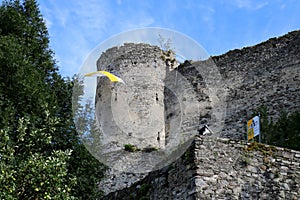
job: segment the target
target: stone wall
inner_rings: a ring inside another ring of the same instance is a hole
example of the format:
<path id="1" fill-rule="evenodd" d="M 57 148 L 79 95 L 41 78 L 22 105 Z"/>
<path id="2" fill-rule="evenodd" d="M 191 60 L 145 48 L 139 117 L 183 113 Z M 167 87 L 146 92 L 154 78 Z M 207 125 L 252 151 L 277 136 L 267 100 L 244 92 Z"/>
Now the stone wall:
<path id="1" fill-rule="evenodd" d="M 101 132 L 101 153 L 96 155 L 102 156 L 108 165 L 118 171 L 133 172 L 141 173 L 157 169 L 161 165 L 165 166 L 167 163 L 169 154 L 173 152 L 179 144 L 187 141 L 197 132 L 199 124 L 199 113 L 204 113 L 206 109 L 201 109 L 198 107 L 200 95 L 197 95 L 189 81 L 176 70 L 175 70 L 177 63 L 172 51 L 163 51 L 158 47 L 145 44 L 126 43 L 120 46 L 111 48 L 102 53 L 100 57 L 97 61 L 97 69 L 108 71 L 120 77 L 124 80 L 125 84 L 111 82 L 106 78 L 102 77 L 98 78 L 96 97 L 96 116 Z M 133 145 L 141 151 L 133 155 L 124 150 L 124 145 Z M 157 151 L 150 154 L 147 150 L 148 149 Z M 162 164 L 161 159 L 167 161 Z M 138 167 L 133 163 L 139 163 Z"/>
<path id="2" fill-rule="evenodd" d="M 248 144 L 242 141 L 223 138 L 213 138 L 197 136 L 187 152 L 179 159 L 171 165 L 155 172 L 151 172 L 147 177 L 137 182 L 130 187 L 109 194 L 101 199 L 103 200 L 114 199 L 200 199 L 300 199 L 300 152 L 256 143 Z"/>
<path id="3" fill-rule="evenodd" d="M 123 149 L 123 144 L 130 144 L 135 145 L 139 148 L 150 147 L 164 148 L 165 139 L 164 116 L 164 81 L 166 74 L 166 66 L 164 61 L 160 58 L 161 54 L 161 50 L 157 46 L 153 46 L 145 44 L 141 44 L 125 43 L 123 46 L 115 47 L 109 49 L 101 55 L 97 62 L 97 66 L 98 70 L 106 70 L 120 77 L 124 80 L 125 84 L 112 83 L 108 80 L 103 78 L 99 78 L 97 86 L 96 109 L 96 115 L 103 133 L 102 141 L 107 145 L 107 151 L 114 151 Z M 159 136 L 160 140 L 157 140 Z"/>
<path id="4" fill-rule="evenodd" d="M 161 54 L 161 50 L 159 47 L 146 44 L 140 44 L 126 43 L 121 46 L 111 48 L 102 53 L 97 62 L 97 69 L 108 71 L 120 77 L 124 80 L 125 84 L 113 83 L 102 77 L 98 78 L 96 102 L 96 116 L 102 132 L 101 139 L 102 145 L 100 154 L 100 159 L 107 158 L 104 163 L 111 167 L 106 173 L 106 179 L 101 181 L 100 185 L 105 194 L 128 186 L 146 176 L 145 171 L 149 170 L 148 168 L 144 169 L 143 166 L 149 166 L 140 161 L 139 157 L 133 156 L 124 150 L 124 145 L 128 144 L 133 145 L 140 149 L 147 148 L 164 148 L 165 143 L 164 112 L 164 81 L 166 73 L 166 62 L 160 58 Z M 132 167 L 130 163 L 136 163 L 139 162 L 139 166 Z M 140 173 L 132 173 L 132 171 L 139 172 L 140 169 Z M 131 162 L 126 162 L 126 160 L 131 160 Z M 152 129 L 148 129 L 149 125 Z"/>
<path id="5" fill-rule="evenodd" d="M 296 199 L 300 197 L 300 152 L 274 147 L 257 143 L 246 144 L 242 141 L 237 141 L 226 139 L 196 138 L 195 160 L 197 166 L 195 179 L 196 189 L 196 197 L 200 199 L 251 199 Z"/>
<path id="6" fill-rule="evenodd" d="M 224 85 L 228 91 L 227 100 L 227 110 L 224 127 L 221 134 L 224 137 L 237 138 L 244 139 L 245 127 L 246 122 L 254 111 L 260 106 L 264 105 L 268 107 L 269 111 L 269 116 L 274 120 L 278 119 L 280 112 L 284 110 L 288 112 L 300 111 L 300 35 L 300 31 L 295 31 L 281 37 L 271 39 L 258 45 L 237 50 L 233 50 L 223 55 L 213 57 L 214 62 L 218 67 L 224 81 Z"/>
<path id="7" fill-rule="evenodd" d="M 172 164 L 157 171 L 150 172 L 145 178 L 135 183 L 130 187 L 110 193 L 102 198 L 103 200 L 114 199 L 130 200 L 135 199 L 141 200 L 144 199 L 194 199 L 195 187 L 195 180 L 194 182 L 196 171 L 195 172 L 196 166 L 194 162 L 194 142 L 184 155 Z"/>
<path id="8" fill-rule="evenodd" d="M 164 148 L 179 132 L 184 134 L 186 131 L 189 135 L 193 131 L 197 131 L 200 115 L 207 115 L 206 107 L 211 107 L 206 93 L 198 93 L 187 78 L 195 74 L 184 73 L 184 77 L 176 68 L 178 65 L 175 59 L 172 51 L 162 51 L 159 47 L 145 44 L 126 43 L 120 46 L 111 48 L 102 53 L 97 62 L 97 70 L 106 70 L 121 77 L 125 81 L 125 85 L 121 84 L 112 84 L 109 80 L 102 78 L 98 78 L 96 102 L 96 115 L 103 133 L 102 141 L 107 145 L 107 151 L 121 150 L 125 142 L 136 145 L 140 148 L 147 147 L 153 147 Z M 202 101 L 203 106 L 199 109 L 199 101 Z"/>
<path id="9" fill-rule="evenodd" d="M 263 104 L 269 107 L 269 116 L 276 120 L 282 110 L 290 112 L 300 111 L 300 31 L 296 31 L 278 38 L 273 38 L 263 43 L 250 47 L 230 51 L 223 55 L 211 57 L 210 64 L 212 60 L 222 76 L 215 81 L 222 81 L 222 85 L 228 93 L 225 99 L 226 105 L 226 111 L 225 120 L 220 133 L 223 139 L 205 138 L 196 138 L 194 143 L 184 156 L 170 166 L 154 172 L 141 181 L 133 183 L 146 175 L 117 173 L 102 183 L 101 187 L 105 189 L 106 193 L 126 187 L 133 186 L 108 195 L 105 199 L 140 199 L 136 196 L 146 196 L 152 199 L 252 199 L 267 199 L 271 198 L 280 199 L 299 199 L 299 152 L 277 148 L 273 148 L 258 145 L 249 147 L 241 141 L 246 131 L 246 122 L 257 108 Z M 173 131 L 177 129 L 180 120 L 180 132 L 197 132 L 197 128 L 202 125 L 216 123 L 218 118 L 212 116 L 212 102 L 205 77 L 195 69 L 207 63 L 207 61 L 199 61 L 195 62 L 188 62 L 171 71 L 166 71 L 165 87 L 161 91 L 163 104 L 161 108 L 164 112 L 164 122 L 166 133 L 166 142 Z M 144 50 L 145 61 L 135 53 L 130 59 L 119 58 L 120 66 L 136 65 L 135 60 L 144 63 L 143 67 L 154 66 L 158 62 L 165 68 L 167 63 L 159 57 L 159 47 L 153 55 L 153 47 L 149 47 L 149 56 Z M 109 60 L 98 61 L 98 66 L 112 66 Z M 189 110 L 183 119 L 179 120 L 183 110 Z M 124 70 L 113 67 L 117 74 Z M 195 109 L 198 102 L 202 105 L 201 109 Z M 178 73 L 186 79 L 178 79 Z M 224 138 L 238 139 L 240 140 L 229 140 Z M 185 94 L 178 97 L 178 93 Z M 179 102 L 183 102 L 183 107 L 179 104 Z M 116 51 L 121 49 L 116 47 Z"/>
<path id="10" fill-rule="evenodd" d="M 193 88 L 196 94 L 197 102 L 200 107 L 187 121 L 182 123 L 183 129 L 187 128 L 193 124 L 209 124 L 213 126 L 219 125 L 221 127 L 211 127 L 222 137 L 244 139 L 246 130 L 246 123 L 257 109 L 261 106 L 267 106 L 269 118 L 276 121 L 282 111 L 293 112 L 300 111 L 300 31 L 295 31 L 281 37 L 270 39 L 267 41 L 254 46 L 230 51 L 222 55 L 212 57 L 208 60 L 187 62 L 180 65 L 176 70 L 189 81 L 185 89 Z M 221 105 L 212 101 L 212 91 L 220 90 L 226 94 L 221 97 L 225 104 Z M 221 106 L 220 118 L 213 117 L 213 111 L 217 106 Z M 186 93 L 184 95 L 191 103 L 194 95 Z M 220 119 L 224 119 L 224 124 L 220 125 L 221 121 Z M 217 68 L 217 73 L 213 71 L 213 67 Z M 206 74 L 213 73 L 210 77 Z M 179 81 L 178 85 L 184 84 Z M 225 115 L 222 115 L 223 110 L 225 111 Z M 222 110 L 222 106 L 227 108 Z"/>
<path id="11" fill-rule="evenodd" d="M 176 145 L 176 142 L 182 142 L 181 137 L 177 137 L 176 133 L 184 133 L 179 129 L 198 124 L 199 117 L 194 114 L 199 111 L 195 107 L 195 100 L 191 98 L 181 99 L 191 93 L 195 93 L 188 83 L 181 78 L 174 69 L 176 62 L 172 51 L 167 51 L 163 52 L 159 47 L 146 44 L 140 44 L 126 43 L 120 46 L 111 48 L 102 53 L 97 62 L 97 66 L 98 70 L 106 70 L 120 77 L 124 80 L 125 84 L 114 84 L 102 77 L 98 78 L 96 102 L 96 116 L 103 134 L 101 135 L 102 149 L 101 160 L 105 158 L 106 163 L 111 167 L 106 174 L 106 179 L 101 181 L 100 186 L 105 193 L 108 193 L 129 186 L 146 175 L 144 172 L 155 166 L 155 157 L 151 158 L 151 154 L 143 155 L 143 152 L 138 152 L 131 154 L 124 150 L 124 144 L 131 144 L 136 146 L 140 149 L 153 147 L 161 149 L 168 147 L 173 151 L 172 146 Z M 153 160 L 152 163 L 139 159 L 144 156 Z M 190 137 L 191 130 L 184 130 L 188 137 Z M 138 166 L 132 166 L 128 163 L 138 163 Z M 182 108 L 187 112 L 181 113 Z M 144 169 L 142 166 L 150 167 Z M 179 106 L 179 101 L 183 102 Z M 165 166 L 165 163 L 159 163 Z"/>

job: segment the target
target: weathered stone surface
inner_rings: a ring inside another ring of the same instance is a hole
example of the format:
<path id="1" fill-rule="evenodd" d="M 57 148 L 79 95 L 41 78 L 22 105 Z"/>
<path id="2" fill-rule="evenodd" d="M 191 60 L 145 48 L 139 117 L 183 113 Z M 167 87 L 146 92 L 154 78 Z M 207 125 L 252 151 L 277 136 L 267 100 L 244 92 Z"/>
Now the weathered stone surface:
<path id="1" fill-rule="evenodd" d="M 150 199 L 300 199 L 300 152 L 277 147 L 271 155 L 266 155 L 258 150 L 252 151 L 245 151 L 248 145 L 239 139 L 244 139 L 245 125 L 247 120 L 254 110 L 261 105 L 268 106 L 270 115 L 274 120 L 278 119 L 279 113 L 283 108 L 288 112 L 300 111 L 300 32 L 296 31 L 279 38 L 274 38 L 255 46 L 231 51 L 223 55 L 212 57 L 222 76 L 223 84 L 228 94 L 226 98 L 227 106 L 224 126 L 221 131 L 222 138 L 196 137 L 193 144 L 183 156 L 171 165 L 162 169 L 150 173 L 144 178 L 136 182 L 132 181 L 130 184 L 118 183 L 121 190 L 109 194 L 101 199 L 140 199 L 144 197 Z M 198 113 L 189 112 L 189 116 L 182 124 L 182 130 L 187 130 L 192 125 L 206 124 L 212 121 L 210 101 L 211 102 L 205 81 L 202 76 L 194 76 L 199 73 L 194 69 L 206 61 L 198 61 L 173 70 L 181 73 L 192 85 L 198 102 L 203 102 L 205 110 Z M 174 96 L 171 96 L 170 91 L 164 91 L 165 99 L 163 107 L 165 114 L 171 118 L 164 118 L 165 124 L 166 142 L 168 133 L 176 128 L 176 116 L 180 115 L 178 104 Z M 145 53 L 146 61 L 142 60 L 138 54 L 134 54 L 123 64 L 128 66 L 142 63 L 143 67 L 152 66 L 161 61 L 150 53 L 148 57 L 146 51 L 140 51 Z M 106 190 L 107 193 L 118 189 L 118 187 L 112 187 L 112 190 Z M 184 86 L 177 90 L 187 92 Z M 182 102 L 193 102 L 189 98 Z M 192 107 L 186 106 L 187 110 L 192 111 Z M 147 114 L 147 109 L 139 111 Z M 166 127 L 169 122 L 173 127 Z M 109 64 L 107 60 L 103 64 Z"/>
<path id="2" fill-rule="evenodd" d="M 224 137 L 244 139 L 243 134 L 246 121 L 255 109 L 262 105 L 268 106 L 270 117 L 274 120 L 278 119 L 280 111 L 285 110 L 288 112 L 300 111 L 300 53 L 300 31 L 295 31 L 278 38 L 273 38 L 256 46 L 230 51 L 223 55 L 212 57 L 220 71 L 223 78 L 224 85 L 227 87 L 228 95 L 226 99 L 227 105 L 225 124 L 221 135 Z"/>
<path id="3" fill-rule="evenodd" d="M 266 165 L 266 170 L 258 170 L 258 163 L 263 163 L 265 158 L 260 150 L 246 151 L 248 145 L 241 141 L 231 140 L 231 145 L 224 144 L 222 139 L 214 138 L 206 138 L 198 135 L 192 145 L 184 155 L 170 166 L 158 171 L 152 172 L 143 179 L 135 183 L 130 187 L 106 195 L 101 199 L 140 199 L 144 197 L 150 199 L 291 199 L 300 198 L 300 174 L 295 172 L 291 173 L 286 173 L 287 169 L 295 167 L 291 161 L 287 167 L 282 167 L 284 161 L 288 161 L 290 157 L 284 157 L 280 160 L 274 160 L 271 167 Z M 231 156 L 218 159 L 214 158 L 213 152 L 205 147 L 213 142 L 218 145 L 226 154 Z M 196 164 L 193 161 L 198 159 L 199 152 L 208 157 L 207 161 Z M 273 155 L 268 157 L 270 160 L 282 154 L 286 150 L 278 148 Z M 239 158 L 233 163 L 228 160 L 233 156 Z M 141 187 L 147 188 L 146 193 L 141 193 Z M 299 161 L 300 163 L 300 158 L 294 158 L 296 166 Z M 245 155 L 249 156 L 250 160 L 245 163 Z M 196 147 L 200 142 L 202 147 Z M 252 162 L 253 157 L 258 161 Z M 239 145 L 244 145 L 242 150 Z M 228 169 L 220 171 L 220 168 Z M 186 166 L 190 166 L 194 165 L 188 169 Z"/>

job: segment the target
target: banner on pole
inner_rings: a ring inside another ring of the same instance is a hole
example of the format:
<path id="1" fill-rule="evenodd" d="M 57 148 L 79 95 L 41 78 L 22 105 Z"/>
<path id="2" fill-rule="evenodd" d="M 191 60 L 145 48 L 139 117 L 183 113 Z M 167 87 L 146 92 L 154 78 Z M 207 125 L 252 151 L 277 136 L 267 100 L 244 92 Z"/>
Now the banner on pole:
<path id="1" fill-rule="evenodd" d="M 247 122 L 247 135 L 248 141 L 254 138 L 255 136 L 260 135 L 260 121 L 259 116 L 256 116 L 254 117 Z"/>

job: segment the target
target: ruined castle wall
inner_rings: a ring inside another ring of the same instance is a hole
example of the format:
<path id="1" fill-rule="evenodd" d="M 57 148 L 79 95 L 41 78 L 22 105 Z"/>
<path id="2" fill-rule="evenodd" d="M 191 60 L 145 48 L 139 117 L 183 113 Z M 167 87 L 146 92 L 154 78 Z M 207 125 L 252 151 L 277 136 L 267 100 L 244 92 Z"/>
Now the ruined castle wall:
<path id="1" fill-rule="evenodd" d="M 246 144 L 242 141 L 238 141 L 226 139 L 216 139 L 209 138 L 201 139 L 197 138 L 196 141 L 195 157 L 197 166 L 195 180 L 197 194 L 196 195 L 197 199 L 296 199 L 300 197 L 300 175 L 299 171 L 300 167 L 300 152 L 256 143 Z"/>
<path id="2" fill-rule="evenodd" d="M 296 151 L 278 148 L 274 149 L 262 146 L 250 147 L 242 141 L 224 139 L 202 138 L 197 137 L 194 144 L 185 155 L 173 164 L 161 170 L 152 173 L 144 179 L 130 187 L 110 194 L 102 199 L 123 199 L 128 197 L 146 196 L 152 199 L 213 199 L 296 199 L 300 199 L 299 165 L 300 153 Z M 300 32 L 296 31 L 279 38 L 275 38 L 255 46 L 231 51 L 223 55 L 212 57 L 222 77 L 223 84 L 227 92 L 225 123 L 221 132 L 221 137 L 243 139 L 246 131 L 246 122 L 257 108 L 262 105 L 268 106 L 270 116 L 276 121 L 281 110 L 291 112 L 300 111 Z M 191 110 L 181 122 L 180 127 L 183 132 L 194 125 L 207 124 L 213 119 L 210 95 L 204 77 L 195 69 L 204 63 L 199 61 L 177 69 L 186 79 L 188 83 L 183 79 L 177 80 L 175 70 L 171 71 L 170 82 L 164 86 L 163 92 L 164 97 L 163 101 L 165 113 L 165 125 L 172 124 L 171 128 L 165 127 L 168 131 L 177 129 L 178 116 L 182 115 L 182 110 Z M 193 102 L 200 102 L 204 109 L 195 109 Z M 178 98 L 175 93 L 171 91 L 175 88 L 184 95 Z M 194 155 L 191 160 L 187 158 L 187 154 Z M 165 63 L 160 59 L 156 59 L 164 65 Z M 109 61 L 103 63 L 108 66 Z M 180 102 L 187 102 L 181 105 Z"/>
<path id="3" fill-rule="evenodd" d="M 194 142 L 186 153 L 179 159 L 171 165 L 158 171 L 152 172 L 145 178 L 128 188 L 111 193 L 101 199 L 173 199 L 296 199 L 300 199 L 300 152 L 281 148 L 272 147 L 255 143 L 250 145 L 241 141 L 218 138 L 208 138 L 197 136 Z"/>
<path id="4" fill-rule="evenodd" d="M 243 138 L 243 133 L 245 133 L 245 127 L 246 121 L 250 118 L 252 113 L 260 106 L 264 105 L 268 107 L 269 111 L 269 116 L 274 120 L 278 119 L 280 112 L 284 110 L 288 112 L 300 111 L 300 31 L 295 31 L 278 38 L 273 38 L 265 42 L 252 47 L 242 48 L 244 49 L 230 51 L 224 55 L 212 57 L 216 64 L 223 78 L 224 84 L 227 90 L 228 94 L 226 99 L 227 103 L 225 125 L 222 132 L 222 137 Z"/>
<path id="5" fill-rule="evenodd" d="M 166 73 L 166 68 L 165 63 L 160 57 L 161 51 L 158 47 L 145 44 L 134 44 L 128 43 L 121 46 L 112 48 L 103 53 L 97 62 L 97 66 L 98 70 L 106 70 L 120 77 L 124 80 L 125 84 L 117 83 L 112 83 L 104 78 L 99 78 L 97 86 L 96 109 L 97 118 L 104 134 L 104 140 L 108 144 L 112 142 L 116 143 L 116 149 L 122 149 L 124 144 L 130 144 L 138 146 L 139 148 L 152 147 L 163 148 L 165 135 L 164 118 L 164 81 Z M 157 140 L 159 136 L 160 140 Z"/>
<path id="6" fill-rule="evenodd" d="M 145 176 L 145 174 L 136 174 L 124 172 L 124 168 L 130 167 L 128 163 L 135 163 L 130 159 L 136 155 L 124 151 L 124 144 L 132 144 L 141 149 L 145 147 L 158 147 L 159 149 L 168 148 L 172 151 L 182 142 L 188 140 L 191 136 L 197 132 L 199 121 L 199 112 L 205 112 L 198 108 L 198 95 L 190 83 L 175 70 L 173 65 L 171 52 L 162 52 L 158 47 L 145 44 L 125 44 L 118 47 L 114 47 L 101 54 L 97 62 L 98 70 L 106 70 L 120 77 L 124 80 L 125 84 L 113 84 L 107 79 L 102 77 L 98 79 L 96 103 L 96 114 L 103 133 L 102 137 L 103 151 L 107 156 L 107 162 L 114 164 L 113 169 L 107 172 L 107 179 L 101 181 L 100 185 L 106 193 L 130 186 L 140 178 Z M 120 164 L 116 153 L 123 156 L 122 160 L 131 160 L 131 162 Z M 143 161 L 139 161 L 141 166 Z"/>
<path id="7" fill-rule="evenodd" d="M 188 65 L 182 65 L 178 70 L 181 74 L 189 80 L 199 98 L 199 105 L 201 108 L 199 113 L 200 123 L 209 124 L 223 123 L 212 116 L 213 110 L 218 104 L 213 104 L 212 97 L 208 90 L 212 84 L 210 83 L 221 81 L 217 84 L 225 95 L 221 97 L 225 103 L 223 106 L 225 111 L 225 116 L 220 118 L 225 119 L 224 124 L 221 124 L 221 131 L 218 135 L 224 137 L 241 139 L 245 139 L 246 126 L 247 120 L 249 120 L 254 112 L 261 106 L 267 106 L 269 118 L 277 121 L 281 111 L 294 112 L 300 110 L 300 31 L 295 31 L 279 38 L 274 38 L 255 46 L 231 51 L 225 54 L 219 56 L 215 56 L 211 59 L 221 77 L 216 76 L 214 81 L 213 76 L 208 79 L 204 76 L 212 68 L 208 61 L 200 61 L 192 63 Z M 206 71 L 200 71 L 203 66 Z M 214 91 L 219 88 L 213 88 Z"/>
<path id="8" fill-rule="evenodd" d="M 192 144 L 185 154 L 174 163 L 157 171 L 150 172 L 145 178 L 135 183 L 131 186 L 127 188 L 123 188 L 122 190 L 114 191 L 103 197 L 100 199 L 107 200 L 120 199 L 124 200 L 141 199 L 170 199 L 174 200 L 178 199 L 193 200 L 196 192 L 195 187 L 195 172 L 196 167 L 194 161 L 194 144 Z"/>

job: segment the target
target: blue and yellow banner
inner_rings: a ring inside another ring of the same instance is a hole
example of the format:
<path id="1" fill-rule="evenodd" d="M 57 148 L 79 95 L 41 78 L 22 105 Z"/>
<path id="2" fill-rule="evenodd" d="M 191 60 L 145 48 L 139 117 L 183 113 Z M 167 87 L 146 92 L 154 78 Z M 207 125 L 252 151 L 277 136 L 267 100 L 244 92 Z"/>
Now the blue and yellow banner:
<path id="1" fill-rule="evenodd" d="M 247 122 L 247 137 L 248 141 L 252 139 L 256 136 L 260 134 L 260 120 L 259 116 L 256 116 L 254 117 Z"/>

